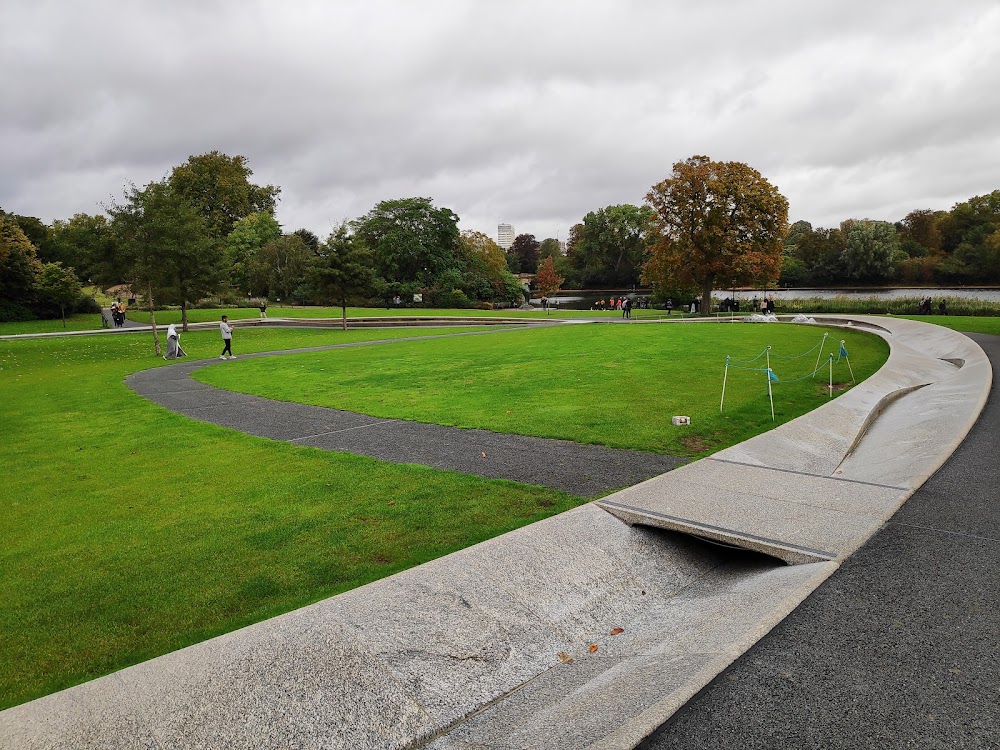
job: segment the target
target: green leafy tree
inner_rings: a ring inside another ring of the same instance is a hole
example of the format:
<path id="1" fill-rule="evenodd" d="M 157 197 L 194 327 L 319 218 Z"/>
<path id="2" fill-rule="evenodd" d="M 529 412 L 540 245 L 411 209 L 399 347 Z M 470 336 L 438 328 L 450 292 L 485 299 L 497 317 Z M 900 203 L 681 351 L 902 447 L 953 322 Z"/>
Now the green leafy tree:
<path id="1" fill-rule="evenodd" d="M 25 235 L 35 248 L 40 262 L 45 263 L 63 259 L 55 256 L 54 249 L 51 243 L 51 228 L 36 217 L 16 215 L 12 216 Z"/>
<path id="2" fill-rule="evenodd" d="M 551 257 L 555 260 L 562 257 L 562 253 L 559 241 L 555 238 L 547 238 L 541 241 L 538 251 L 538 260 L 540 264 L 546 257 Z"/>
<path id="3" fill-rule="evenodd" d="M 184 303 L 196 293 L 203 280 L 202 273 L 209 277 L 215 276 L 217 268 L 210 257 L 219 244 L 209 234 L 203 217 L 184 197 L 173 190 L 167 181 L 149 183 L 142 191 L 133 185 L 126 189 L 123 201 L 108 207 L 117 244 L 121 249 L 127 276 L 133 289 L 141 289 L 148 305 L 155 352 L 158 356 L 162 354 L 155 319 L 155 304 L 160 295 L 177 294 Z"/>
<path id="4" fill-rule="evenodd" d="M 460 257 L 464 268 L 462 288 L 471 298 L 495 302 L 518 303 L 522 297 L 520 284 L 507 268 L 505 253 L 493 239 L 480 232 L 467 230 L 462 232 L 460 240 Z"/>
<path id="5" fill-rule="evenodd" d="M 269 296 L 290 299 L 293 293 L 305 280 L 313 255 L 303 240 L 295 234 L 289 234 L 267 242 L 257 254 L 253 263 L 251 276 L 255 289 L 265 290 Z"/>
<path id="6" fill-rule="evenodd" d="M 319 253 L 320 245 L 320 241 L 317 235 L 308 229 L 301 228 L 294 231 L 293 234 L 299 237 L 306 245 L 314 256 Z"/>
<path id="7" fill-rule="evenodd" d="M 270 185 L 260 186 L 250 182 L 251 171 L 244 156 L 229 156 L 218 151 L 191 157 L 184 164 L 174 168 L 169 178 L 170 186 L 181 196 L 188 200 L 202 217 L 210 235 L 218 240 L 225 240 L 240 219 L 256 212 L 261 212 L 273 215 L 280 188 Z"/>
<path id="8" fill-rule="evenodd" d="M 398 285 L 415 283 L 428 288 L 444 270 L 459 267 L 457 256 L 459 245 L 458 217 L 449 209 L 435 207 L 431 199 L 417 197 L 379 202 L 368 214 L 351 223 L 354 234 L 373 253 L 375 265 L 380 275 L 391 284 Z"/>
<path id="9" fill-rule="evenodd" d="M 843 281 L 846 277 L 843 260 L 846 243 L 845 234 L 839 229 L 820 228 L 809 232 L 800 234 L 794 247 L 794 256 L 802 262 L 806 271 L 806 283 L 818 286 L 825 286 Z"/>
<path id="10" fill-rule="evenodd" d="M 226 239 L 225 250 L 225 262 L 229 269 L 230 280 L 233 286 L 242 292 L 264 292 L 263 288 L 253 288 L 252 278 L 254 265 L 258 254 L 264 246 L 282 236 L 281 227 L 272 215 L 266 212 L 255 212 L 238 220 Z"/>
<path id="11" fill-rule="evenodd" d="M 54 249 L 54 256 L 65 265 L 73 267 L 81 279 L 90 281 L 104 287 L 108 287 L 120 282 L 124 279 L 121 259 L 115 246 L 110 224 L 106 216 L 100 215 L 90 215 L 81 213 L 75 215 L 67 221 L 58 220 L 53 223 L 51 243 Z"/>
<path id="12" fill-rule="evenodd" d="M 940 254 L 942 250 L 943 236 L 939 225 L 942 218 L 947 214 L 927 209 L 910 211 L 901 223 L 900 240 L 901 247 L 912 257 L 917 257 Z"/>
<path id="13" fill-rule="evenodd" d="M 38 284 L 39 292 L 44 299 L 59 307 L 63 323 L 66 329 L 66 308 L 75 304 L 80 297 L 82 290 L 81 284 L 72 269 L 66 268 L 59 262 L 43 264 Z"/>
<path id="14" fill-rule="evenodd" d="M 342 307 L 342 327 L 347 330 L 346 306 L 351 299 L 364 297 L 373 293 L 378 283 L 378 277 L 373 267 L 373 258 L 371 253 L 357 237 L 350 234 L 347 225 L 340 225 L 319 248 L 319 253 L 309 271 L 309 281 L 321 301 L 337 304 Z"/>
<path id="15" fill-rule="evenodd" d="M 14 217 L 0 213 L 0 315 L 0 319 L 30 319 L 34 317 L 30 311 L 35 301 L 37 283 L 42 271 L 42 265 L 37 256 L 37 251 L 17 222 Z"/>
<path id="16" fill-rule="evenodd" d="M 574 247 L 572 262 L 583 287 L 597 288 L 606 287 L 626 288 L 639 284 L 647 243 L 647 227 L 654 211 L 649 207 L 624 204 L 606 207 L 587 214 L 584 218 L 580 240 Z"/>
<path id="17" fill-rule="evenodd" d="M 714 162 L 705 156 L 694 156 L 674 165 L 671 177 L 653 186 L 646 199 L 653 213 L 650 223 L 653 241 L 643 272 L 643 279 L 655 286 L 684 288 L 696 286 L 701 290 L 703 311 L 711 311 L 711 293 L 714 287 L 774 280 L 778 275 L 784 238 L 787 231 L 788 202 L 776 188 L 755 170 L 740 162 Z"/>
<path id="18" fill-rule="evenodd" d="M 519 270 L 514 273 L 536 273 L 538 266 L 538 256 L 540 244 L 533 234 L 524 233 L 516 236 L 508 254 L 516 259 L 516 266 Z"/>
<path id="19" fill-rule="evenodd" d="M 849 278 L 856 280 L 870 282 L 884 282 L 894 275 L 898 242 L 896 230 L 892 223 L 881 221 L 861 220 L 843 222 L 842 229 L 846 234 L 846 245 L 843 255 L 844 268 Z"/>
<path id="20" fill-rule="evenodd" d="M 541 264 L 536 275 L 535 282 L 543 297 L 548 298 L 553 296 L 559 291 L 564 279 L 558 275 L 555 269 L 555 265 L 552 256 L 547 256 Z"/>

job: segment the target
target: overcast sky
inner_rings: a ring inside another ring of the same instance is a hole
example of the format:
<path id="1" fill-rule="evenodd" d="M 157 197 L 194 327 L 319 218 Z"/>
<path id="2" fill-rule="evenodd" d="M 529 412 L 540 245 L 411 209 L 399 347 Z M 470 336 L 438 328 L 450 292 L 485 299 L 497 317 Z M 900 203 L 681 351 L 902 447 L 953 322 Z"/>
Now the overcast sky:
<path id="1" fill-rule="evenodd" d="M 278 219 L 288 232 L 303 226 L 325 237 L 332 225 L 364 214 L 380 200 L 424 195 L 459 214 L 462 227 L 495 236 L 498 221 L 514 223 L 516 232 L 561 237 L 589 211 L 613 204 L 642 202 L 651 185 L 669 176 L 673 164 L 695 154 L 749 163 L 779 188 L 790 201 L 790 218 L 829 227 L 848 217 L 897 220 L 917 208 L 948 209 L 959 201 L 1000 188 L 1000 2 L 996 0 L 837 0 L 562 0 L 315 0 L 1 0 L 0 5 L 0 208 L 50 221 L 80 212 L 96 213 L 130 181 L 142 186 L 194 155 L 215 150 L 247 156 L 256 182 L 281 186 Z"/>

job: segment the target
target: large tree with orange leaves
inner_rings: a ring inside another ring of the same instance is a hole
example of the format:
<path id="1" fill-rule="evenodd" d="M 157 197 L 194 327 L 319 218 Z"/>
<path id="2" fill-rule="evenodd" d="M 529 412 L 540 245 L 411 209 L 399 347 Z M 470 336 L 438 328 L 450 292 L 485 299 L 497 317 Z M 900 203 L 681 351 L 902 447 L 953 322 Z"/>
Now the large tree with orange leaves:
<path id="1" fill-rule="evenodd" d="M 711 293 L 714 288 L 772 281 L 777 278 L 780 268 L 783 239 L 787 230 L 788 203 L 776 188 L 754 169 L 740 162 L 715 162 L 705 156 L 695 156 L 674 165 L 672 176 L 652 187 L 645 200 L 654 212 L 651 222 L 653 238 L 643 270 L 643 282 L 667 288 L 697 287 L 701 290 L 703 311 L 711 311 Z"/>

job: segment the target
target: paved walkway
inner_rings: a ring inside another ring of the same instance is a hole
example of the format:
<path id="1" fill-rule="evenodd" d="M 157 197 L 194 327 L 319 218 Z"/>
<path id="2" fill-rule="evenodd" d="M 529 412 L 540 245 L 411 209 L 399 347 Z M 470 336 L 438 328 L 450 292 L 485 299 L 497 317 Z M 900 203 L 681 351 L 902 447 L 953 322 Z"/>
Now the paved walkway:
<path id="1" fill-rule="evenodd" d="M 205 367 L 228 364 L 217 360 L 184 361 L 134 374 L 125 380 L 140 396 L 194 419 L 236 429 L 249 434 L 327 450 L 342 451 L 400 463 L 413 463 L 444 469 L 550 487 L 584 497 L 593 497 L 634 484 L 668 471 L 685 462 L 683 458 L 647 452 L 577 444 L 573 442 L 373 417 L 368 415 L 296 403 L 275 401 L 255 396 L 221 390 L 191 379 L 190 373 Z M 408 338 L 247 355 L 246 359 L 359 346 L 384 345 L 433 337 Z M 451 335 L 487 335 L 492 332 L 476 332 Z"/>
<path id="2" fill-rule="evenodd" d="M 941 470 L 922 486 L 883 528 L 780 625 L 719 676 L 642 747 L 652 750 L 672 748 L 907 748 L 1000 748 L 1000 462 L 996 461 L 1000 431 L 1000 385 L 994 380 L 989 400 L 976 426 Z M 989 356 L 995 370 L 1000 366 L 1000 336 L 971 335 Z"/>

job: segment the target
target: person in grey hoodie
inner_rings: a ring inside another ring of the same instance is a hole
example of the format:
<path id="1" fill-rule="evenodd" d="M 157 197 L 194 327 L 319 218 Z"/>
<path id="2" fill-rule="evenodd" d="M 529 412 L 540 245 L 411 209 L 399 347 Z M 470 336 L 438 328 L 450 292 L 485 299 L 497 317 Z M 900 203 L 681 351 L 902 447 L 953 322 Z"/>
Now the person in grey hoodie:
<path id="1" fill-rule="evenodd" d="M 220 359 L 235 358 L 235 357 L 232 353 L 231 347 L 232 333 L 233 329 L 228 323 L 228 317 L 223 314 L 220 326 L 220 330 L 224 346 Z"/>

